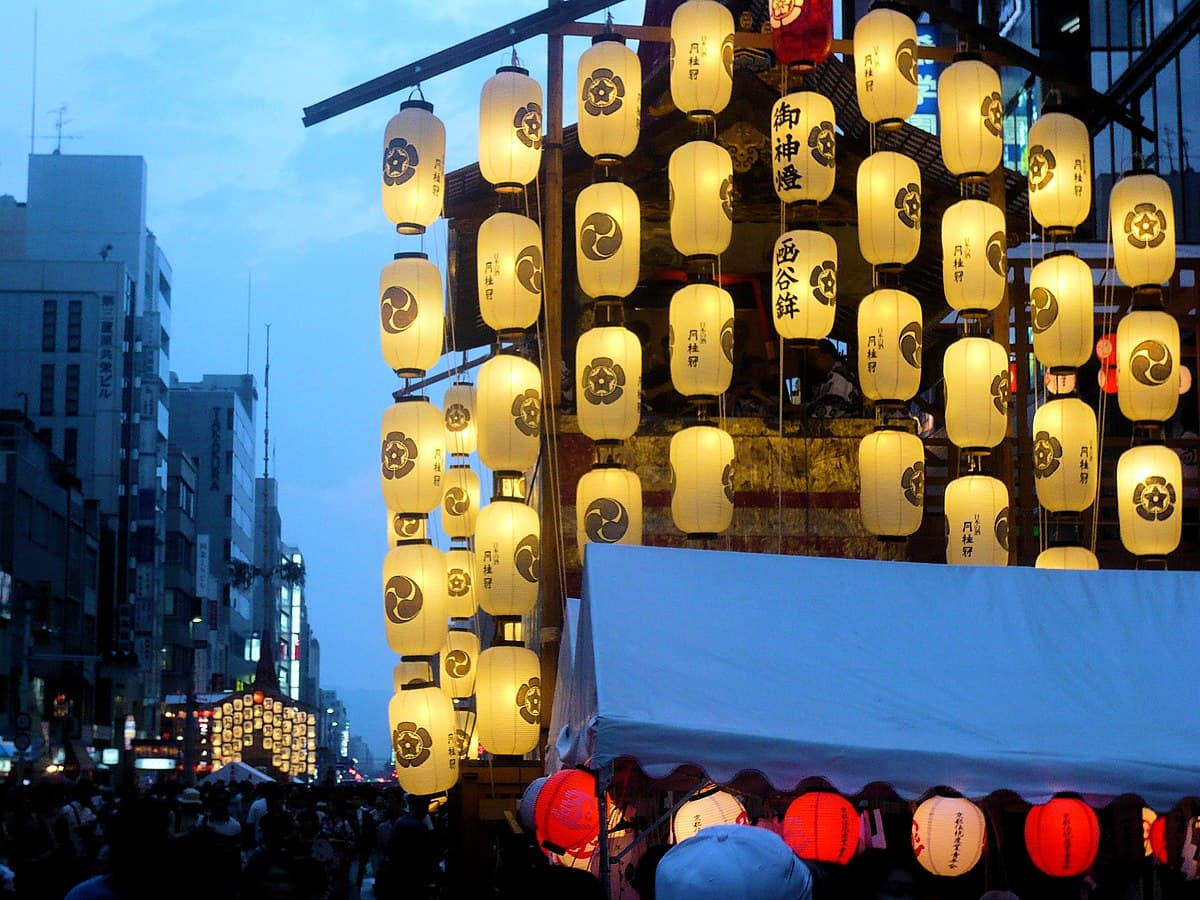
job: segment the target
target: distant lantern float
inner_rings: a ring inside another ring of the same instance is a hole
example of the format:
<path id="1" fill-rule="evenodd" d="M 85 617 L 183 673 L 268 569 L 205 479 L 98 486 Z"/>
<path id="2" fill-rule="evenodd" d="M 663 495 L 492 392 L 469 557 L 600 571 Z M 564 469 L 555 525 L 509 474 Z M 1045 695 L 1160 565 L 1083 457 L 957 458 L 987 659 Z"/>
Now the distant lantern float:
<path id="1" fill-rule="evenodd" d="M 404 515 L 424 515 L 435 509 L 442 500 L 445 450 L 442 414 L 424 396 L 405 396 L 387 409 L 382 419 L 380 445 L 380 472 L 383 497 L 388 509 Z"/>
<path id="2" fill-rule="evenodd" d="M 699 120 L 711 120 L 726 107 L 731 97 L 734 50 L 734 24 L 732 13 L 717 0 L 685 0 L 673 13 L 670 26 L 670 93 L 675 106 L 689 118 Z"/>
<path id="3" fill-rule="evenodd" d="M 576 268 L 580 286 L 590 298 L 623 298 L 632 293 L 638 282 L 641 252 L 641 215 L 638 197 L 631 188 L 619 182 L 601 182 L 589 186 L 580 191 L 576 201 Z"/>
<path id="4" fill-rule="evenodd" d="M 846 865 L 853 857 L 857 848 L 859 828 L 859 816 L 853 805 L 841 795 L 830 792 L 813 791 L 799 796 L 790 803 L 783 820 L 783 839 L 801 859 Z"/>
<path id="5" fill-rule="evenodd" d="M 999 73 L 980 59 L 977 54 L 961 54 L 941 73 L 937 89 L 940 141 L 943 159 L 947 169 L 961 180 L 972 182 L 982 181 L 999 166 L 1003 147 L 1003 119 L 1004 111 Z"/>
<path id="6" fill-rule="evenodd" d="M 1091 355 L 1094 330 L 1094 305 L 1092 273 L 1090 267 L 1071 250 L 1053 251 L 1034 266 L 1030 274 L 1030 319 L 1035 357 L 1045 366 L 1052 369 L 1073 369 L 1084 365 Z"/>
<path id="7" fill-rule="evenodd" d="M 668 162 L 668 173 L 670 196 L 670 236 L 675 249 L 685 257 L 710 258 L 718 256 L 728 248 L 732 236 L 733 206 L 733 175 L 732 158 L 725 148 L 712 141 L 698 140 L 685 143 L 672 152 Z"/>
<path id="8" fill-rule="evenodd" d="M 518 193 L 537 177 L 542 152 L 543 98 L 541 86 L 529 76 L 527 70 L 518 66 L 504 66 L 483 85 L 480 103 L 479 160 L 481 175 L 501 193 Z"/>
<path id="9" fill-rule="evenodd" d="M 778 61 L 801 71 L 809 70 L 825 61 L 830 53 L 833 37 L 833 13 L 831 0 L 774 0 L 769 4 L 771 33 L 773 50 Z"/>
<path id="10" fill-rule="evenodd" d="M 1175 213 L 1170 187 L 1165 180 L 1149 172 L 1126 173 L 1114 186 L 1110 196 L 1110 225 L 1114 264 L 1121 281 L 1130 287 L 1156 289 L 1170 279 L 1174 272 L 1176 259 Z"/>
<path id="11" fill-rule="evenodd" d="M 681 430 L 672 436 L 669 453 L 672 486 L 671 511 L 673 521 L 677 528 L 692 538 L 712 537 L 726 530 L 732 522 L 734 503 L 733 468 L 734 464 L 734 445 L 730 434 L 713 425 L 698 425 Z"/>
<path id="12" fill-rule="evenodd" d="M 836 159 L 836 115 L 831 101 L 821 93 L 802 91 L 785 95 L 774 103 L 771 114 L 771 155 L 774 185 L 777 194 L 783 202 L 823 202 L 832 194 L 835 181 Z"/>
<path id="13" fill-rule="evenodd" d="M 379 298 L 381 347 L 385 362 L 399 377 L 420 378 L 435 365 L 441 356 L 444 332 L 444 308 L 441 274 L 424 252 L 395 253 L 393 261 L 383 268 L 380 275 Z"/>
<path id="14" fill-rule="evenodd" d="M 577 542 L 581 554 L 586 543 L 626 544 L 637 545 L 643 541 L 643 501 L 641 480 L 636 473 L 621 467 L 608 465 L 595 467 L 580 477 L 576 490 Z"/>
<path id="15" fill-rule="evenodd" d="M 472 696 L 477 675 L 477 663 L 480 652 L 480 640 L 472 631 L 462 628 L 452 628 L 446 633 L 445 643 L 439 652 L 442 688 L 454 699 L 460 699 Z"/>
<path id="16" fill-rule="evenodd" d="M 1180 457 L 1175 451 L 1163 445 L 1148 444 L 1125 450 L 1119 458 L 1117 468 L 1117 492 L 1119 525 L 1122 544 L 1132 555 L 1143 558 L 1162 558 L 1177 549 L 1182 533 L 1183 472 Z"/>
<path id="17" fill-rule="evenodd" d="M 1032 423 L 1034 482 L 1039 505 L 1049 512 L 1080 512 L 1091 506 L 1095 498 L 1099 479 L 1098 430 L 1096 413 L 1079 398 L 1068 397 L 1049 401 L 1038 408 Z"/>
<path id="18" fill-rule="evenodd" d="M 447 582 L 447 615 L 451 618 L 470 618 L 475 614 L 478 605 L 476 590 L 479 578 L 475 552 L 468 547 L 452 546 L 445 552 L 445 563 Z"/>
<path id="19" fill-rule="evenodd" d="M 444 480 L 445 490 L 441 508 L 441 519 L 443 528 L 447 536 L 452 539 L 465 539 L 473 537 L 481 503 L 481 487 L 479 475 L 468 465 L 455 465 L 447 468 Z"/>
<path id="20" fill-rule="evenodd" d="M 1043 569 L 1074 570 L 1099 570 L 1099 564 L 1095 554 L 1085 547 L 1068 545 L 1047 548 L 1040 553 L 1035 562 L 1035 567 Z"/>
<path id="21" fill-rule="evenodd" d="M 601 165 L 615 165 L 633 153 L 638 143 L 642 105 L 642 70 L 638 55 L 625 45 L 625 38 L 613 32 L 605 32 L 594 37 L 591 47 L 580 56 L 577 67 L 577 109 L 578 137 L 581 148 Z"/>
<path id="22" fill-rule="evenodd" d="M 1087 217 L 1091 208 L 1092 188 L 1091 145 L 1088 129 L 1080 119 L 1059 111 L 1050 111 L 1036 120 L 1030 128 L 1027 139 L 1029 204 L 1034 218 L 1051 236 L 1069 236 Z"/>
<path id="23" fill-rule="evenodd" d="M 1180 329 L 1174 316 L 1161 310 L 1134 310 L 1122 317 L 1118 325 L 1116 342 L 1118 400 L 1122 415 L 1134 422 L 1161 422 L 1170 419 L 1176 411 L 1179 395 Z"/>
<path id="24" fill-rule="evenodd" d="M 918 49 L 916 25 L 909 15 L 881 4 L 875 6 L 856 23 L 853 38 L 857 98 L 863 118 L 885 130 L 894 130 L 915 113 L 918 100 Z"/>
<path id="25" fill-rule="evenodd" d="M 905 403 L 915 395 L 920 387 L 923 337 L 922 310 L 919 301 L 909 293 L 893 289 L 881 289 L 868 294 L 860 303 L 857 322 L 858 342 L 858 369 L 862 393 L 876 403 Z"/>
<path id="26" fill-rule="evenodd" d="M 497 212 L 481 223 L 477 237 L 477 277 L 479 308 L 485 324 L 502 335 L 522 331 L 535 323 L 541 308 L 544 279 L 544 268 L 541 230 L 534 220 L 516 213 Z"/>
<path id="27" fill-rule="evenodd" d="M 784 232 L 774 243 L 772 271 L 772 300 L 773 320 L 777 331 L 784 340 L 815 340 L 827 337 L 832 329 L 836 313 L 838 255 L 836 241 L 827 233 L 814 229 L 801 229 Z"/>
<path id="28" fill-rule="evenodd" d="M 704 829 L 716 825 L 749 825 L 749 819 L 746 809 L 738 797 L 710 783 L 698 791 L 678 807 L 672 819 L 671 843 L 677 844 L 697 834 Z"/>
<path id="29" fill-rule="evenodd" d="M 995 204 L 979 200 L 968 199 L 952 204 L 943 215 L 941 230 L 943 254 L 943 282 L 946 298 L 953 309 L 965 312 L 988 312 L 995 309 L 1003 299 L 1007 281 L 1007 243 L 1003 210 Z"/>
<path id="30" fill-rule="evenodd" d="M 686 397 L 715 398 L 728 390 L 732 379 L 734 340 L 734 306 L 732 298 L 726 290 L 713 284 L 689 284 L 678 290 L 671 299 L 669 311 L 670 344 L 669 348 L 671 381 L 675 390 Z"/>
<path id="31" fill-rule="evenodd" d="M 479 606 L 492 616 L 522 616 L 536 606 L 541 572 L 541 540 L 540 520 L 537 511 L 519 499 L 497 498 L 482 508 L 477 521 L 475 543 L 477 564 L 483 576 L 475 589 Z"/>
<path id="32" fill-rule="evenodd" d="M 391 549 L 385 558 L 383 569 L 382 592 L 385 632 L 391 650 L 402 656 L 432 656 L 439 651 L 444 641 L 448 608 L 445 560 L 441 552 L 427 540 L 403 543 Z"/>
<path id="33" fill-rule="evenodd" d="M 446 791 L 457 783 L 459 767 L 453 736 L 455 729 L 454 711 L 450 696 L 431 683 L 403 684 L 389 703 L 389 725 L 392 749 L 396 765 L 396 775 L 401 787 L 408 793 L 426 795 Z"/>
<path id="34" fill-rule="evenodd" d="M 1037 868 L 1046 874 L 1057 877 L 1068 877 L 1082 874 L 1090 868 L 1098 852 L 1100 837 L 1099 821 L 1094 811 L 1082 800 L 1064 797 L 1057 797 L 1044 804 L 1036 805 L 1029 810 L 1025 821 L 1024 832 L 1026 847 L 1031 859 Z"/>
<path id="35" fill-rule="evenodd" d="M 916 162 L 909 157 L 892 151 L 879 151 L 868 156 L 860 165 L 857 176 L 857 193 L 860 248 L 865 259 L 871 265 L 887 269 L 896 269 L 912 261 L 920 248 L 922 201 L 921 174 Z"/>
<path id="36" fill-rule="evenodd" d="M 528 360 L 513 354 L 501 353 L 484 362 L 479 368 L 477 389 L 478 451 L 482 463 L 495 472 L 525 472 L 533 466 L 540 448 L 542 407 L 541 394 L 541 374 L 537 366 Z"/>
<path id="37" fill-rule="evenodd" d="M 912 847 L 918 863 L 932 874 L 945 877 L 961 876 L 971 871 L 982 857 L 986 836 L 986 822 L 983 811 L 971 801 L 960 797 L 933 796 L 921 803 L 913 814 L 912 833 Z"/>
<path id="38" fill-rule="evenodd" d="M 642 369 L 642 347 L 637 335 L 623 326 L 599 326 L 584 332 L 578 339 L 575 359 L 577 415 L 580 431 L 594 441 L 620 441 L 629 439 L 637 430 L 640 420 Z"/>
<path id="39" fill-rule="evenodd" d="M 519 645 L 500 643 L 482 651 L 478 659 L 478 669 L 475 690 L 477 714 L 476 726 L 479 742 L 488 752 L 497 755 L 518 755 L 527 753 L 537 746 L 541 720 L 541 686 L 540 663 L 536 653 Z"/>
<path id="40" fill-rule="evenodd" d="M 880 537 L 891 538 L 907 537 L 917 531 L 922 521 L 925 479 L 924 445 L 919 437 L 901 430 L 885 429 L 864 436 L 860 443 L 858 457 L 860 481 L 860 508 L 864 529 Z"/>
<path id="41" fill-rule="evenodd" d="M 411 99 L 401 103 L 400 112 L 388 122 L 384 136 L 382 174 L 382 202 L 385 213 L 401 234 L 420 234 L 440 216 L 442 210 L 445 169 L 446 134 L 444 125 L 433 113 L 433 105 L 423 100 Z"/>
<path id="42" fill-rule="evenodd" d="M 948 439 L 958 447 L 969 450 L 982 450 L 997 446 L 1007 434 L 1011 386 L 1008 352 L 997 342 L 981 337 L 964 337 L 952 343 L 945 353 L 943 366 L 946 396 L 946 428 Z"/>
<path id="43" fill-rule="evenodd" d="M 446 433 L 446 450 L 452 456 L 467 456 L 476 451 L 478 443 L 478 425 L 476 417 L 476 390 L 474 385 L 466 382 L 456 382 L 446 389 L 444 397 L 444 418 Z"/>
<path id="44" fill-rule="evenodd" d="M 947 527 L 947 563 L 963 565 L 1009 565 L 1009 500 L 1006 485 L 997 479 L 982 475 L 969 475 L 954 479 L 946 486 L 944 504 Z"/>
<path id="45" fill-rule="evenodd" d="M 560 854 L 583 847 L 595 839 L 599 832 L 600 813 L 595 776 L 581 769 L 562 769 L 549 777 L 540 790 L 535 806 L 535 831 L 539 846 L 548 851 Z"/>

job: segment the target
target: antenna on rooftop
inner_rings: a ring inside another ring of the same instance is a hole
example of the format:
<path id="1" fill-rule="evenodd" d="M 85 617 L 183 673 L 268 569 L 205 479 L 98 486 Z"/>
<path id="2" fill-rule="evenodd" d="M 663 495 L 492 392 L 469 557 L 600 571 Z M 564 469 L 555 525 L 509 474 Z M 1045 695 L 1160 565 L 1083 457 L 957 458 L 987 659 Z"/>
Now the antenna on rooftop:
<path id="1" fill-rule="evenodd" d="M 73 120 L 65 118 L 67 105 L 63 104 L 48 113 L 56 116 L 55 125 L 55 134 L 52 138 L 57 142 L 53 152 L 56 156 L 61 153 L 61 145 L 64 140 L 79 140 L 80 136 L 63 134 L 63 128 Z M 31 154 L 33 150 L 33 140 L 38 139 L 46 140 L 51 139 L 51 135 L 37 135 L 31 134 Z"/>

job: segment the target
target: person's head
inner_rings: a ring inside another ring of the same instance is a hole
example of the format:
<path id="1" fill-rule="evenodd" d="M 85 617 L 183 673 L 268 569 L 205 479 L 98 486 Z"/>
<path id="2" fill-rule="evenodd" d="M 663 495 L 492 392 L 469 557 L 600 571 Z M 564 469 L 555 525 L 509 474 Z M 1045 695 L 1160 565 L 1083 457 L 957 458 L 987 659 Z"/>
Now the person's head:
<path id="1" fill-rule="evenodd" d="M 807 866 L 778 835 L 771 831 L 744 825 L 722 825 L 710 827 L 676 845 L 663 856 L 657 867 L 655 881 L 655 900 L 726 900 L 732 896 L 746 900 L 812 900 L 812 876 Z"/>
<path id="2" fill-rule="evenodd" d="M 409 794 L 407 799 L 409 814 L 417 818 L 422 818 L 429 813 L 430 801 L 430 797 L 423 795 Z"/>

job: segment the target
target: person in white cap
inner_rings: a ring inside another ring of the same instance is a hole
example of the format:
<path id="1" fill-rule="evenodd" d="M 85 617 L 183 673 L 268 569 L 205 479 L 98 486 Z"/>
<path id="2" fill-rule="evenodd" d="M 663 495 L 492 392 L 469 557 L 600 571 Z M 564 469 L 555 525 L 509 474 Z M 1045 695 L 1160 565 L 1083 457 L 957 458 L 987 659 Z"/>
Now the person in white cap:
<path id="1" fill-rule="evenodd" d="M 678 844 L 666 853 L 658 864 L 655 882 L 655 900 L 812 900 L 812 877 L 808 868 L 776 833 L 767 830 L 743 825 L 720 825 L 707 828 Z"/>

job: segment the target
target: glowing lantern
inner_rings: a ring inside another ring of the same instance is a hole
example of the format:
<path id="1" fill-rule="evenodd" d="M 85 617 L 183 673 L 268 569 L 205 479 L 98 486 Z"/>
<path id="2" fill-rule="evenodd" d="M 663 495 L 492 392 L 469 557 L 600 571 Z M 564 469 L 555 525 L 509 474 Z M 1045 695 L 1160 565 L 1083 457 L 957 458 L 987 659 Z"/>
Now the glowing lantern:
<path id="1" fill-rule="evenodd" d="M 727 150 L 714 142 L 699 140 L 684 144 L 671 153 L 668 164 L 668 175 L 670 191 L 670 232 L 673 246 L 686 257 L 716 257 L 728 247 L 732 234 L 732 160 Z M 687 0 L 685 6 L 697 2 L 711 3 L 716 0 Z"/>
<path id="2" fill-rule="evenodd" d="M 994 447 L 1002 441 L 1007 431 L 1010 394 L 1009 356 L 1006 350 L 997 342 L 981 337 L 964 337 L 951 344 L 944 356 L 944 374 L 946 394 L 946 429 L 948 438 L 959 448 L 977 449 Z"/>
<path id="3" fill-rule="evenodd" d="M 537 223 L 528 217 L 508 212 L 497 212 L 481 223 L 477 238 L 477 266 L 479 306 L 484 322 L 492 329 L 503 334 L 528 328 L 536 321 L 541 305 L 543 286 L 543 262 L 541 233 Z"/>
<path id="4" fill-rule="evenodd" d="M 940 876 L 959 876 L 971 871 L 981 858 L 986 838 L 986 822 L 982 809 L 965 798 L 934 796 L 922 802 L 914 813 L 912 828 L 912 847 L 917 861 L 930 873 Z"/>
<path id="5" fill-rule="evenodd" d="M 1059 797 L 1031 808 L 1026 818 L 1024 831 L 1026 847 L 1032 861 L 1039 870 L 1051 876 L 1064 877 L 1082 874 L 1090 867 L 1099 849 L 1100 829 L 1097 815 L 1080 799 Z"/>
<path id="6" fill-rule="evenodd" d="M 423 514 L 403 514 L 388 510 L 388 548 L 400 543 L 414 540 L 423 540 L 428 537 L 427 516 Z"/>
<path id="7" fill-rule="evenodd" d="M 858 369 L 863 395 L 875 402 L 904 402 L 916 394 L 920 386 L 923 330 L 921 304 L 909 293 L 892 289 L 882 289 L 869 294 L 861 301 L 858 313 Z"/>
<path id="8" fill-rule="evenodd" d="M 730 435 L 715 425 L 699 425 L 683 429 L 672 436 L 669 454 L 672 490 L 671 511 L 674 525 L 690 537 L 711 536 L 725 531 L 731 525 L 734 506 L 733 472 L 734 446 Z"/>
<path id="9" fill-rule="evenodd" d="M 1124 283 L 1132 287 L 1158 286 L 1168 281 L 1174 272 L 1176 255 L 1174 208 L 1170 188 L 1166 181 L 1152 173 L 1132 173 L 1126 175 L 1114 185 L 1110 199 L 1110 229 L 1112 238 L 1114 262 L 1118 275 Z"/>
<path id="10" fill-rule="evenodd" d="M 528 831 L 534 831 L 536 822 L 535 811 L 537 798 L 548 779 L 547 775 L 535 779 L 525 788 L 519 804 L 517 818 L 521 825 Z"/>
<path id="11" fill-rule="evenodd" d="M 441 685 L 454 700 L 473 696 L 476 677 L 477 660 L 480 653 L 480 640 L 472 631 L 459 628 L 452 628 L 446 633 L 444 645 L 440 651 Z"/>
<path id="12" fill-rule="evenodd" d="M 636 149 L 639 136 L 641 111 L 642 71 L 638 55 L 627 47 L 622 36 L 608 32 L 594 37 L 591 47 L 580 56 L 577 67 L 578 135 L 581 148 L 602 165 L 618 163 Z"/>
<path id="13" fill-rule="evenodd" d="M 524 472 L 534 464 L 539 450 L 541 430 L 541 374 L 532 362 L 511 354 L 500 354 L 484 362 L 479 368 L 477 389 L 478 451 L 483 464 L 496 472 Z"/>
<path id="14" fill-rule="evenodd" d="M 943 216 L 941 232 L 943 252 L 943 281 L 946 298 L 952 308 L 961 311 L 992 311 L 1002 302 L 1007 281 L 1007 243 L 1003 210 L 994 204 L 979 200 L 966 199 L 951 205 Z"/>
<path id="15" fill-rule="evenodd" d="M 1058 546 L 1048 548 L 1040 553 L 1035 562 L 1035 568 L 1067 570 L 1099 570 L 1098 560 L 1092 552 L 1086 548 L 1079 546 Z"/>
<path id="16" fill-rule="evenodd" d="M 585 187 L 579 194 L 576 203 L 576 266 L 580 286 L 587 295 L 594 298 L 626 297 L 636 288 L 639 274 L 641 238 L 641 217 L 638 197 L 631 188 L 619 182 L 602 182 Z"/>
<path id="17" fill-rule="evenodd" d="M 1135 310 L 1125 315 L 1118 324 L 1116 345 L 1118 399 L 1122 414 L 1133 422 L 1166 421 L 1173 416 L 1178 405 L 1179 389 L 1180 332 L 1176 318 L 1166 312 L 1154 310 Z"/>
<path id="18" fill-rule="evenodd" d="M 857 98 L 863 117 L 885 130 L 896 129 L 915 112 L 918 100 L 918 48 L 915 22 L 910 16 L 884 5 L 869 10 L 855 25 L 853 39 Z"/>
<path id="19" fill-rule="evenodd" d="M 925 475 L 924 447 L 920 438 L 907 432 L 891 429 L 876 431 L 865 436 L 860 443 L 858 460 L 860 480 L 860 508 L 864 527 L 868 532 L 883 537 L 900 537 L 913 534 L 920 526 L 923 514 Z"/>
<path id="20" fill-rule="evenodd" d="M 1124 451 L 1118 460 L 1117 473 L 1117 499 L 1121 541 L 1127 551 L 1138 557 L 1164 557 L 1178 547 L 1182 531 L 1182 514 L 1181 510 L 1183 477 L 1181 460 L 1176 452 L 1162 445 L 1142 445 Z"/>
<path id="21" fill-rule="evenodd" d="M 579 337 L 576 347 L 576 390 L 578 422 L 581 431 L 595 441 L 626 440 L 636 432 L 640 419 L 640 393 L 642 377 L 642 347 L 637 335 L 622 326 L 599 326 L 586 331 Z"/>
<path id="22" fill-rule="evenodd" d="M 444 452 L 444 437 L 441 414 L 426 397 L 409 396 L 393 404 L 384 413 L 381 430 L 381 482 L 383 497 L 389 509 L 405 514 L 427 514 L 441 502 Z"/>
<path id="23" fill-rule="evenodd" d="M 455 715 L 456 722 L 455 739 L 459 760 L 479 759 L 480 755 L 479 743 L 475 726 L 476 720 L 476 713 L 470 709 L 461 709 L 455 708 Z"/>
<path id="24" fill-rule="evenodd" d="M 1167 816 L 1156 816 L 1150 823 L 1149 831 L 1146 841 L 1149 851 L 1146 855 L 1153 855 L 1156 860 L 1163 864 L 1168 864 L 1168 850 L 1166 836 Z"/>
<path id="25" fill-rule="evenodd" d="M 418 683 L 431 683 L 433 679 L 432 667 L 427 659 L 418 658 L 409 660 L 403 660 L 394 666 L 393 673 L 393 691 L 398 693 L 403 685 Z"/>
<path id="26" fill-rule="evenodd" d="M 836 140 L 834 107 L 828 98 L 816 92 L 806 91 L 787 94 L 774 103 L 771 115 L 771 154 L 775 191 L 783 202 L 822 202 L 832 194 L 835 181 Z"/>
<path id="27" fill-rule="evenodd" d="M 716 0 L 685 0 L 673 13 L 670 28 L 670 92 L 675 106 L 690 118 L 699 120 L 712 119 L 727 106 L 731 95 L 734 52 L 734 24 L 731 12 Z"/>
<path id="28" fill-rule="evenodd" d="M 441 511 L 442 526 L 449 538 L 468 538 L 473 536 L 481 501 L 481 491 L 479 475 L 468 465 L 456 465 L 448 468 L 444 482 L 445 490 Z"/>
<path id="29" fill-rule="evenodd" d="M 829 234 L 815 229 L 806 229 L 785 232 L 775 241 L 772 274 L 772 304 L 774 324 L 780 336 L 786 339 L 812 340 L 827 337 L 833 327 L 836 311 L 837 275 L 838 256 L 836 242 Z"/>
<path id="30" fill-rule="evenodd" d="M 1068 235 L 1087 218 L 1091 206 L 1092 184 L 1090 136 L 1085 124 L 1076 117 L 1060 112 L 1048 112 L 1032 124 L 1028 134 L 1028 170 L 1029 204 L 1034 217 L 1050 235 Z"/>
<path id="31" fill-rule="evenodd" d="M 703 829 L 716 825 L 749 825 L 749 819 L 745 808 L 738 798 L 710 783 L 678 807 L 672 820 L 671 843 L 676 844 L 696 835 Z"/>
<path id="32" fill-rule="evenodd" d="M 536 603 L 540 579 L 540 522 L 537 512 L 522 501 L 499 498 L 482 508 L 477 523 L 475 549 L 481 572 L 485 567 L 491 571 L 475 587 L 480 608 L 492 615 L 520 616 L 532 609 Z"/>
<path id="33" fill-rule="evenodd" d="M 591 542 L 602 543 L 641 544 L 643 536 L 643 506 L 641 481 L 635 472 L 615 466 L 600 466 L 590 470 L 579 479 L 576 491 L 577 539 L 581 554 L 585 543 Z"/>
<path id="34" fill-rule="evenodd" d="M 769 4 L 772 42 L 775 55 L 779 62 L 795 67 L 802 71 L 810 69 L 823 62 L 829 56 L 833 37 L 832 0 L 774 0 Z"/>
<path id="35" fill-rule="evenodd" d="M 599 831 L 600 812 L 594 775 L 579 769 L 563 769 L 549 776 L 538 795 L 535 807 L 535 828 L 539 846 L 559 854 L 582 847 L 595 838 Z"/>
<path id="36" fill-rule="evenodd" d="M 528 71 L 515 65 L 500 68 L 483 86 L 480 103 L 479 162 L 481 175 L 500 192 L 509 193 L 518 192 L 536 178 L 541 161 L 543 110 L 543 100 L 541 86 L 528 76 Z"/>
<path id="37" fill-rule="evenodd" d="M 458 777 L 458 761 L 453 743 L 454 711 L 450 697 L 436 686 L 426 683 L 402 685 L 389 704 L 389 725 L 398 781 L 405 791 L 416 794 L 431 794 L 445 791 L 454 786 Z"/>
<path id="38" fill-rule="evenodd" d="M 1052 512 L 1081 511 L 1091 506 L 1095 498 L 1099 478 L 1098 435 L 1097 418 L 1092 408 L 1078 398 L 1062 398 L 1049 401 L 1037 409 L 1033 421 L 1033 466 L 1037 499 L 1042 508 Z"/>
<path id="39" fill-rule="evenodd" d="M 409 100 L 401 103 L 400 112 L 389 121 L 384 135 L 382 173 L 382 201 L 384 212 L 402 234 L 420 234 L 439 217 L 442 209 L 446 136 L 444 124 L 433 114 L 433 105 L 423 100 Z"/>
<path id="40" fill-rule="evenodd" d="M 395 253 L 394 260 L 381 270 L 379 292 L 381 348 L 385 361 L 399 376 L 409 378 L 421 377 L 438 362 L 442 351 L 444 324 L 442 285 L 440 273 L 424 253 Z"/>
<path id="41" fill-rule="evenodd" d="M 523 647 L 501 644 L 485 649 L 479 656 L 475 695 L 477 712 L 476 729 L 480 743 L 489 753 L 501 755 L 525 754 L 537 745 L 540 726 L 541 704 L 540 664 L 537 654 Z"/>
<path id="42" fill-rule="evenodd" d="M 447 578 L 448 618 L 469 618 L 475 614 L 477 607 L 476 586 L 479 580 L 475 552 L 469 548 L 452 546 L 445 554 L 445 563 Z"/>
<path id="43" fill-rule="evenodd" d="M 475 414 L 476 406 L 476 391 L 473 384 L 462 382 L 456 382 L 447 389 L 444 396 L 444 418 L 446 433 L 446 450 L 451 455 L 466 456 L 476 451 L 478 440 L 478 427 Z"/>
<path id="44" fill-rule="evenodd" d="M 857 192 L 860 248 L 864 257 L 870 264 L 887 268 L 899 267 L 913 260 L 919 250 L 921 234 L 920 227 L 922 204 L 921 174 L 916 162 L 907 156 L 890 151 L 881 151 L 870 155 L 860 166 L 857 176 Z"/>
<path id="45" fill-rule="evenodd" d="M 446 570 L 443 554 L 427 541 L 416 541 L 394 547 L 384 560 L 382 589 L 385 630 L 390 648 L 400 656 L 431 656 L 437 653 L 443 643 L 447 617 Z"/>
<path id="46" fill-rule="evenodd" d="M 941 149 L 946 168 L 961 179 L 969 181 L 981 181 L 1000 164 L 1003 144 L 1003 106 L 999 73 L 975 56 L 964 54 L 942 72 L 937 88 Z"/>
<path id="47" fill-rule="evenodd" d="M 1006 485 L 997 479 L 981 475 L 968 475 L 950 481 L 945 489 L 944 506 L 947 523 L 947 562 L 951 564 L 972 565 L 1009 565 L 1009 500 Z"/>
<path id="48" fill-rule="evenodd" d="M 1054 251 L 1033 267 L 1030 276 L 1030 318 L 1035 356 L 1044 366 L 1055 368 L 1078 368 L 1086 363 L 1091 353 L 1094 322 L 1093 280 L 1090 267 L 1070 250 Z"/>
<path id="49" fill-rule="evenodd" d="M 680 394 L 690 397 L 716 397 L 728 389 L 732 378 L 734 331 L 734 303 L 728 292 L 713 284 L 689 284 L 677 291 L 671 299 L 669 311 L 670 343 L 669 350 L 672 385 Z"/>
<path id="50" fill-rule="evenodd" d="M 856 852 L 859 829 L 859 816 L 853 805 L 839 794 L 827 792 L 810 792 L 801 795 L 791 802 L 785 814 L 783 822 L 783 839 L 800 858 L 808 860 L 841 864 L 847 864 Z"/>

